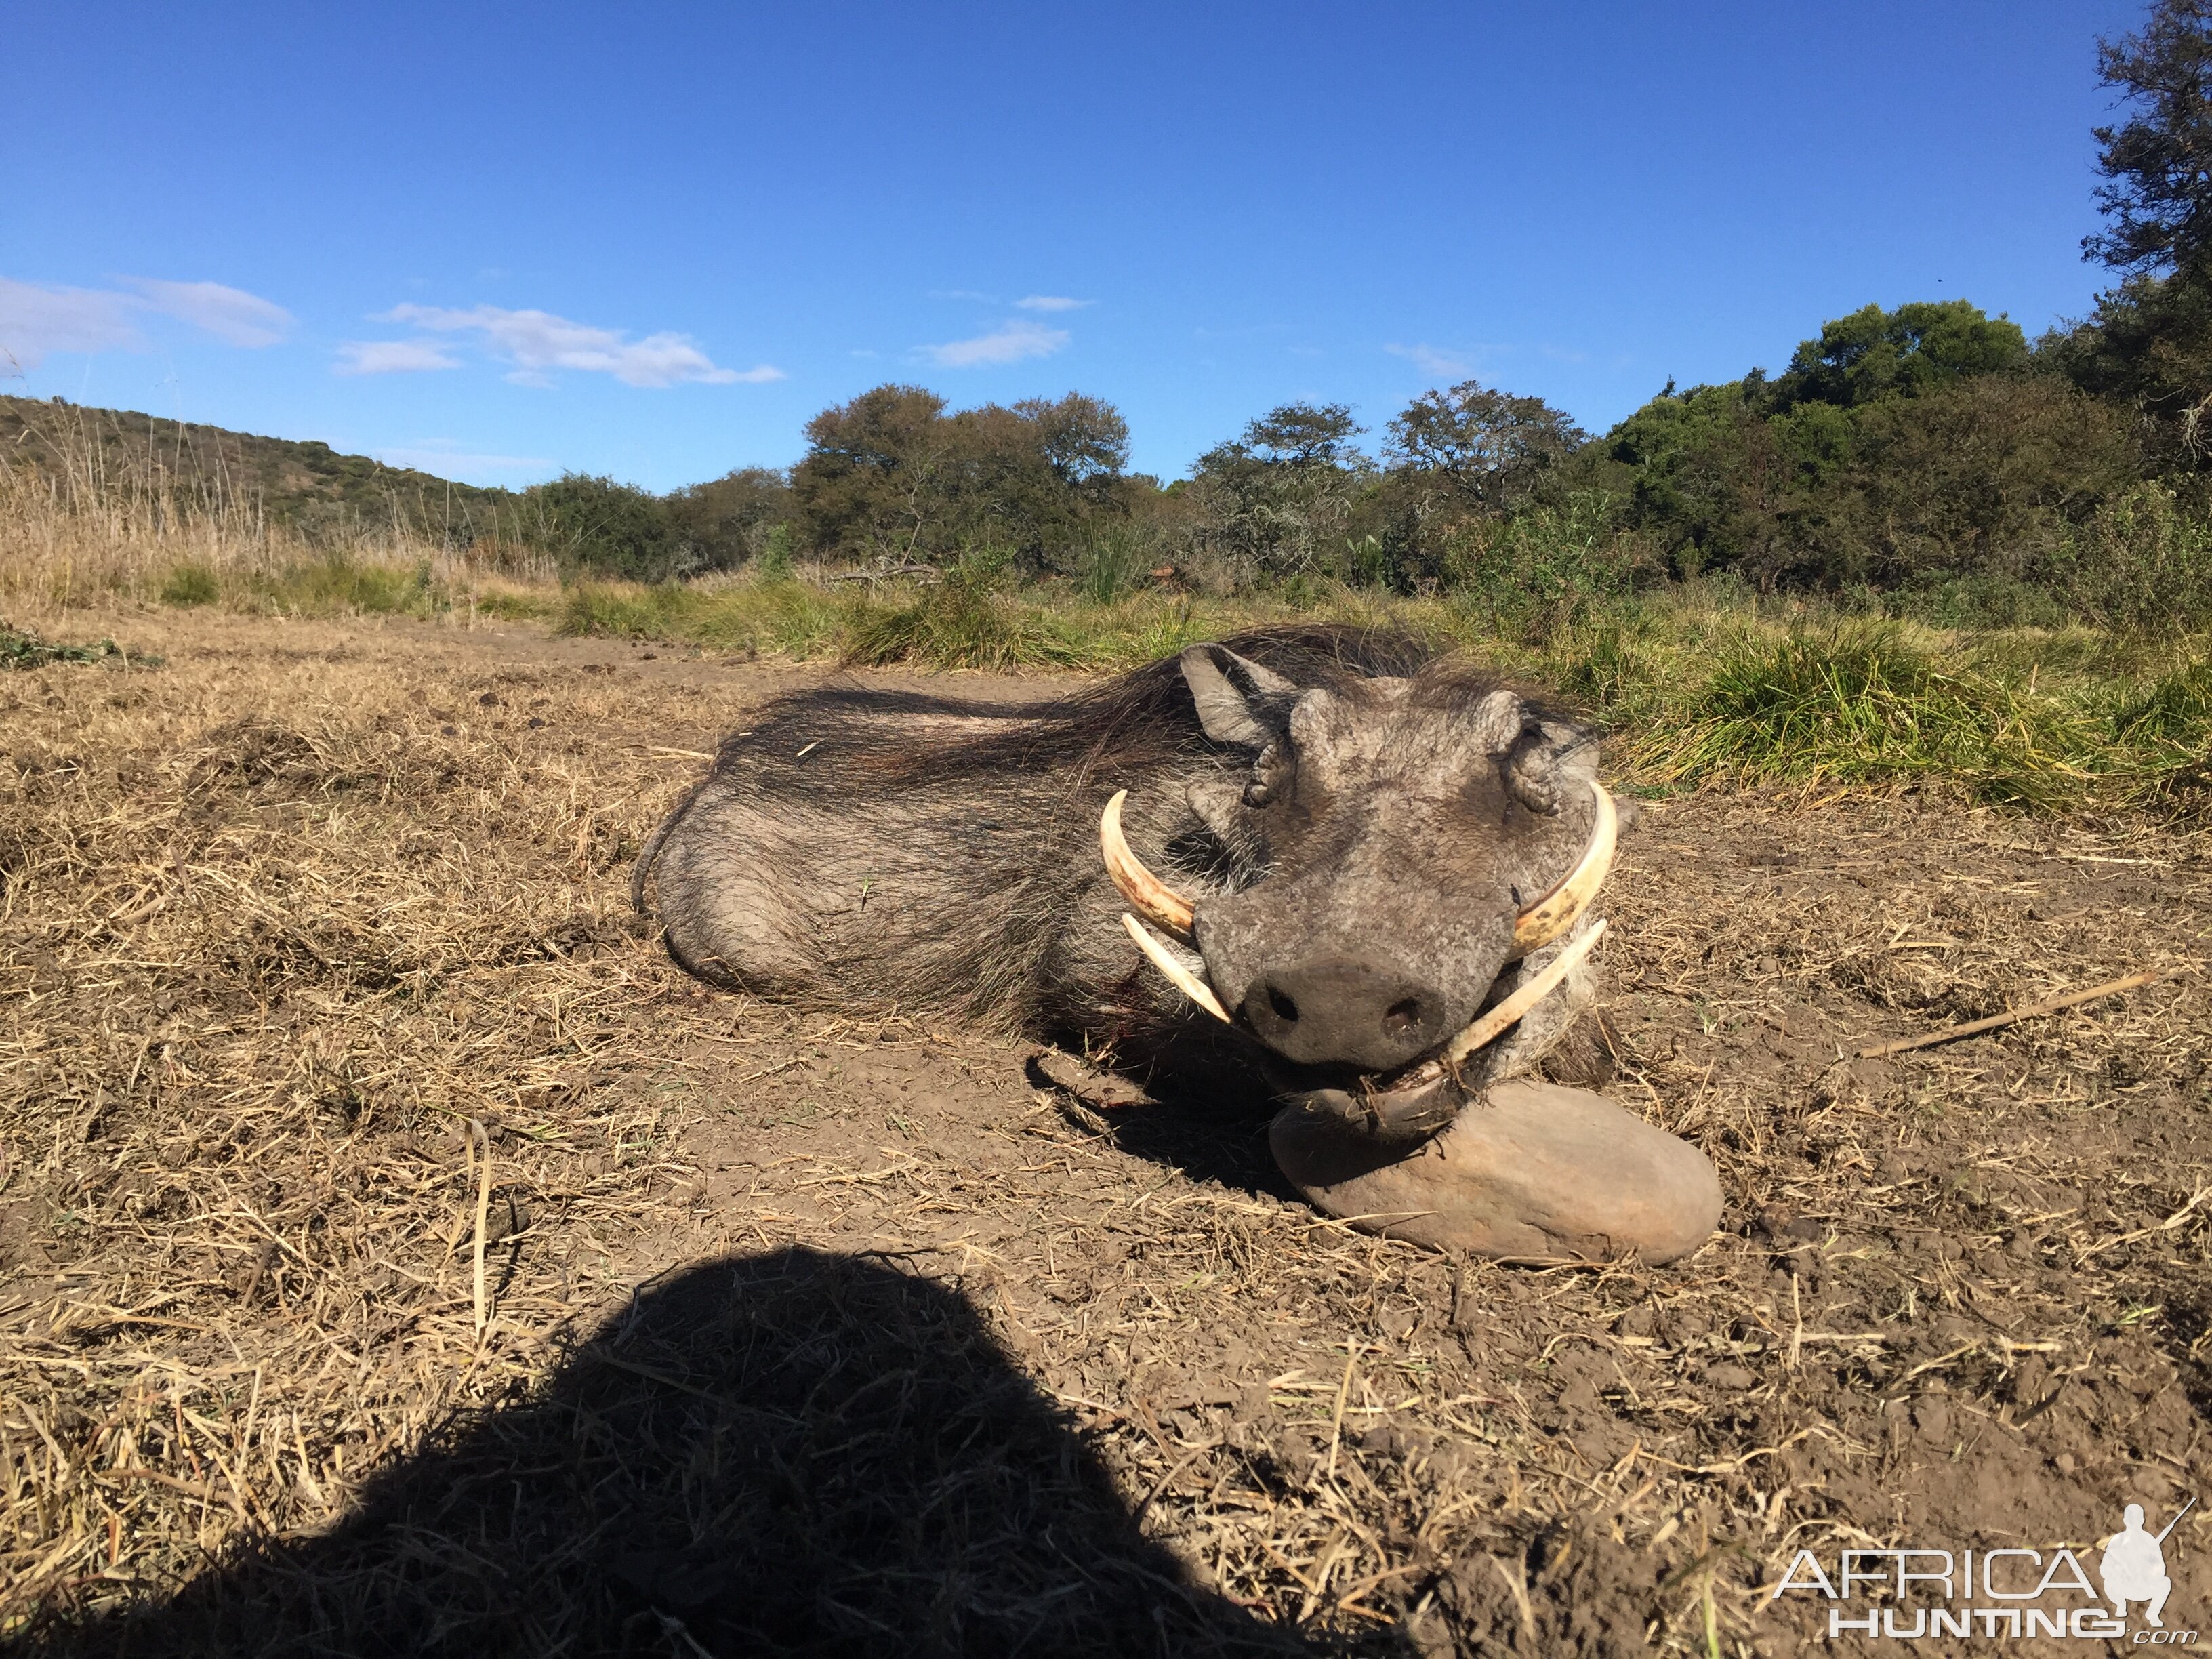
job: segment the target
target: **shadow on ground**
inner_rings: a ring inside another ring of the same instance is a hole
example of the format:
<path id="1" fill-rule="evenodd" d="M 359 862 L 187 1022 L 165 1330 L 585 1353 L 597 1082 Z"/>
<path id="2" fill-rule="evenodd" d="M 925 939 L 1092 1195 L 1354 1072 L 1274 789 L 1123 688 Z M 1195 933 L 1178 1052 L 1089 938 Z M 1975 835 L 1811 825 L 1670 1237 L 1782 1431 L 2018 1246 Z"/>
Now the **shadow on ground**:
<path id="1" fill-rule="evenodd" d="M 1048 1050 L 1038 1050 L 1024 1061 L 1024 1079 L 1031 1088 L 1055 1091 L 1066 1117 L 1089 1133 L 1104 1133 L 1121 1152 L 1251 1196 L 1303 1204 L 1304 1198 L 1275 1164 L 1267 1144 L 1267 1126 L 1281 1104 L 1249 1071 L 1199 1066 L 1187 1077 L 1168 1072 L 1153 1079 L 1099 1073 L 1068 1049 L 1058 1066 L 1043 1062 Z M 1067 1109 L 1067 1102 L 1096 1115 L 1089 1119 Z"/>
<path id="2" fill-rule="evenodd" d="M 319 1538 L 276 1545 L 209 1573 L 167 1605 L 32 1637 L 21 1651 L 56 1655 L 491 1654 L 1011 1654 L 1219 1655 L 1305 1651 L 1296 1640 L 1191 1583 L 1175 1557 L 1148 1540 L 1059 1407 L 1014 1369 L 957 1293 L 873 1261 L 793 1249 L 694 1267 L 651 1290 L 574 1352 L 538 1401 L 471 1418 L 367 1486 L 358 1512 Z"/>

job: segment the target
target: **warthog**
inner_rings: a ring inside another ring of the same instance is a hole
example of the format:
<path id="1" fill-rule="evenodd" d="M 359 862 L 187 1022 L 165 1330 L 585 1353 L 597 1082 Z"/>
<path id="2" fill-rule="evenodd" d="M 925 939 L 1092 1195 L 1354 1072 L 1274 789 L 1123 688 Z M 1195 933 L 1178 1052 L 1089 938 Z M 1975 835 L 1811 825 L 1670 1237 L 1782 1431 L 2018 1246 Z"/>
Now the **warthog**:
<path id="1" fill-rule="evenodd" d="M 1323 1206 L 1409 1236 L 1516 1254 L 1672 1252 L 1705 1237 L 1719 1200 L 1702 1158 L 1595 1097 L 1563 1089 L 1500 1089 L 1571 1037 L 1596 990 L 1588 954 L 1605 928 L 1590 907 L 1611 866 L 1617 820 L 1589 730 L 1531 693 L 1392 635 L 1301 627 L 1248 633 L 1051 702 L 1003 703 L 836 684 L 783 696 L 723 744 L 709 775 L 669 815 L 639 859 L 632 891 L 641 909 L 654 867 L 669 949 L 684 969 L 712 982 L 843 1008 L 941 1012 L 1082 1042 L 1121 1066 L 1279 1104 L 1272 1144 L 1286 1172 Z M 1700 1170 L 1704 1182 L 1688 1218 L 1646 1213 Z M 1459 1127 L 1478 1100 L 1474 1141 Z"/>

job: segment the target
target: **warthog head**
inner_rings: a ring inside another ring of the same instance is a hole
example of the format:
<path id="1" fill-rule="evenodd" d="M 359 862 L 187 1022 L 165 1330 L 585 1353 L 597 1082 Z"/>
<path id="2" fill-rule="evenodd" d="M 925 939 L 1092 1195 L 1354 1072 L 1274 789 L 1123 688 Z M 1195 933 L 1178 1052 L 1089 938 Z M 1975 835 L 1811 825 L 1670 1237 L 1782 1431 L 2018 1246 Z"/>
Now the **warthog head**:
<path id="1" fill-rule="evenodd" d="M 1185 651 L 1181 665 L 1206 736 L 1221 748 L 1222 766 L 1187 793 L 1214 842 L 1212 890 L 1189 900 L 1145 867 L 1127 847 L 1117 795 L 1101 822 L 1101 843 L 1109 872 L 1139 915 L 1198 953 L 1199 971 L 1130 918 L 1124 924 L 1149 958 L 1202 1006 L 1262 1044 L 1276 1085 L 1375 1140 L 1416 1140 L 1449 1122 L 1490 1066 L 1489 1046 L 1547 999 L 1555 1012 L 1569 1000 L 1554 995 L 1603 930 L 1588 909 L 1610 866 L 1617 824 L 1612 801 L 1595 781 L 1595 746 L 1589 733 L 1509 687 L 1439 665 L 1400 678 L 1335 677 L 1305 685 L 1216 644 Z"/>

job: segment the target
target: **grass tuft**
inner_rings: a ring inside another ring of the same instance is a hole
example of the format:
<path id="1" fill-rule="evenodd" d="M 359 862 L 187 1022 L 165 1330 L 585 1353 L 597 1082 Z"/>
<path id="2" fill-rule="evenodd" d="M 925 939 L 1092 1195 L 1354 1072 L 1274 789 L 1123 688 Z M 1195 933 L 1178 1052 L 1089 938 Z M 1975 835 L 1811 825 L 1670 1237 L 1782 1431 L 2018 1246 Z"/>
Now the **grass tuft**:
<path id="1" fill-rule="evenodd" d="M 162 584 L 159 596 L 162 604 L 180 607 L 196 607 L 215 604 L 222 596 L 222 584 L 216 573 L 208 566 L 193 561 L 177 564 Z"/>
<path id="2" fill-rule="evenodd" d="M 2115 739 L 2119 742 L 2146 739 L 2170 742 L 2202 749 L 2212 735 L 2212 662 L 2194 662 L 2163 677 L 2143 696 L 2124 704 L 2115 719 Z"/>
<path id="3" fill-rule="evenodd" d="M 728 581 L 647 586 L 617 582 L 580 582 L 564 589 L 552 621 L 559 634 L 678 642 L 751 656 L 769 653 L 803 660 L 837 653 L 854 601 L 809 583 L 787 579 L 759 582 Z"/>
<path id="4" fill-rule="evenodd" d="M 1709 678 L 1643 753 L 1654 775 L 1669 783 L 1894 784 L 1936 778 L 1954 779 L 1978 799 L 2048 808 L 2072 800 L 2114 757 L 2092 714 L 2078 698 L 2052 696 L 1970 669 L 1946 670 L 1894 623 L 1864 622 L 1791 630 L 1779 638 L 1743 637 L 1720 656 Z"/>

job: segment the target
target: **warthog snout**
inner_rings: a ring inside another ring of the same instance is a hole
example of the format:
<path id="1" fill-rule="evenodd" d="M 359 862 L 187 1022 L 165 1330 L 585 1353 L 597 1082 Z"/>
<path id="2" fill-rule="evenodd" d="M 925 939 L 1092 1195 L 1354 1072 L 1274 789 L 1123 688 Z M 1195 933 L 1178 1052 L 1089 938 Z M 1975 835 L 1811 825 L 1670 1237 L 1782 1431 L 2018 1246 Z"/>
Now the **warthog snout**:
<path id="1" fill-rule="evenodd" d="M 1261 973 L 1248 993 L 1240 1010 L 1252 1030 L 1277 1053 L 1295 1062 L 1344 1064 L 1370 1071 L 1389 1071 L 1415 1059 L 1448 1036 L 1445 996 L 1435 988 L 1372 960 L 1339 957 L 1314 959 Z"/>

